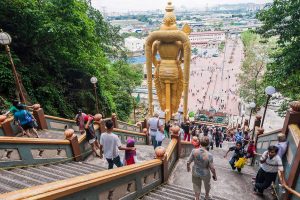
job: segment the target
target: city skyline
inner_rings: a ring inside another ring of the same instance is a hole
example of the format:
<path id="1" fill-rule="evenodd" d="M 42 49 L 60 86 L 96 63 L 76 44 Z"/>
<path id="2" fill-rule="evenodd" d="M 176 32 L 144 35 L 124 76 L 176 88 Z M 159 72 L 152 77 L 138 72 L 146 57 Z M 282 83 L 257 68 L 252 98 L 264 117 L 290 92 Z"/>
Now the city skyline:
<path id="1" fill-rule="evenodd" d="M 149 1 L 133 0 L 125 0 L 127 1 L 121 0 L 92 0 L 92 6 L 102 11 L 104 7 L 107 12 L 118 12 L 139 11 L 143 11 L 160 9 L 161 10 L 166 6 L 167 0 L 153 0 Z M 204 0 L 200 1 L 196 0 L 173 0 L 173 5 L 178 8 L 180 7 L 184 7 L 188 9 L 193 8 L 201 8 L 210 7 L 222 4 L 229 4 L 250 3 L 254 3 L 261 4 L 265 3 L 272 2 L 272 0 L 221 0 L 223 1 L 215 0 Z"/>

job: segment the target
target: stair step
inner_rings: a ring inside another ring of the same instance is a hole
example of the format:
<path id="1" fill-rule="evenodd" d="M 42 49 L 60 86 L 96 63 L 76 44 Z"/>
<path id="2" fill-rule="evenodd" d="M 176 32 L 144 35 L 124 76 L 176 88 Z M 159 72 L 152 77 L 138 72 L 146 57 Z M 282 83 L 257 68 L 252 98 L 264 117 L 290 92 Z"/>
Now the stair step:
<path id="1" fill-rule="evenodd" d="M 33 179 L 40 180 L 46 182 L 52 182 L 58 180 L 60 179 L 58 179 L 52 178 L 41 174 L 39 173 L 32 172 L 27 170 L 22 169 L 18 168 L 20 169 L 14 169 L 13 171 L 17 173 L 21 174 L 25 176 L 35 178 Z"/>
<path id="2" fill-rule="evenodd" d="M 6 176 L 6 177 L 11 179 L 14 180 L 18 180 L 27 184 L 32 185 L 38 185 L 46 183 L 44 182 L 46 181 L 37 180 L 32 177 L 25 176 L 22 174 L 16 172 L 14 171 L 4 170 L 0 172 L 0 176 Z"/>
<path id="3" fill-rule="evenodd" d="M 167 185 L 163 185 L 162 187 L 167 189 L 170 190 L 176 191 L 182 193 L 188 194 L 190 195 L 194 195 L 194 191 L 189 189 L 180 188 L 173 185 L 165 184 Z M 202 188 L 204 189 L 204 184 Z"/>
<path id="4" fill-rule="evenodd" d="M 54 174 L 51 172 L 46 171 L 38 168 L 27 168 L 26 170 L 30 172 L 35 172 L 33 173 L 41 174 L 47 177 L 54 178 L 52 179 L 60 180 L 65 179 L 65 177 L 57 174 L 55 172 Z"/>
<path id="5" fill-rule="evenodd" d="M 162 196 L 166 196 L 171 198 L 174 199 L 187 200 L 194 199 L 194 196 L 186 195 L 178 193 L 174 191 L 168 190 L 161 188 L 158 189 L 153 192 L 156 194 L 158 194 Z"/>
<path id="6" fill-rule="evenodd" d="M 97 170 L 93 168 L 89 168 L 87 165 L 83 165 L 79 163 L 74 162 L 76 163 L 71 162 L 73 163 L 68 163 L 67 166 L 75 170 L 78 170 L 84 172 L 86 174 L 94 172 L 98 172 L 99 171 L 97 168 Z"/>
<path id="7" fill-rule="evenodd" d="M 63 177 L 64 179 L 74 177 L 75 175 L 67 173 L 68 172 L 57 170 L 52 168 L 52 165 L 47 165 L 49 166 L 44 165 L 46 166 L 39 166 L 38 168 L 47 172 L 55 174 Z"/>
<path id="8" fill-rule="evenodd" d="M 17 188 L 12 187 L 3 183 L 0 183 L 0 193 L 5 193 L 13 191 L 17 189 Z"/>
<path id="9" fill-rule="evenodd" d="M 58 164 L 56 165 L 51 165 L 51 169 L 53 169 L 64 172 L 65 173 L 67 173 L 74 176 L 80 176 L 84 174 L 85 173 L 80 172 L 77 170 L 72 169 L 67 166 L 67 165 L 62 164 Z"/>
<path id="10" fill-rule="evenodd" d="M 106 170 L 108 169 L 100 166 L 99 166 L 89 163 L 81 162 L 83 163 L 79 163 L 90 168 L 92 168 L 98 171 L 101 171 Z"/>
<path id="11" fill-rule="evenodd" d="M 194 191 L 190 189 L 186 188 L 176 185 L 171 184 L 167 184 L 160 187 L 163 187 L 168 188 L 173 191 L 176 191 L 183 194 L 187 194 L 193 196 L 194 196 Z M 224 198 L 218 196 L 212 195 L 212 199 L 217 200 L 226 200 L 228 199 Z M 201 193 L 201 197 L 204 198 L 204 193 Z M 204 190 L 204 184 L 203 186 L 203 192 Z"/>
<path id="12" fill-rule="evenodd" d="M 150 196 L 145 196 L 141 199 L 144 200 L 157 200 L 157 199 Z"/>
<path id="13" fill-rule="evenodd" d="M 10 178 L 3 176 L 1 176 L 0 179 L 0 183 L 4 183 L 3 184 L 16 189 L 21 189 L 32 186 L 33 185 L 27 184 L 18 180 L 13 180 Z"/>
<path id="14" fill-rule="evenodd" d="M 166 196 L 165 194 L 164 196 L 151 192 L 149 195 L 149 196 L 148 195 L 144 197 L 147 197 L 151 197 L 152 199 L 161 200 L 175 200 L 175 199 L 167 197 L 169 195 Z M 181 198 L 177 199 L 180 200 L 180 199 Z"/>

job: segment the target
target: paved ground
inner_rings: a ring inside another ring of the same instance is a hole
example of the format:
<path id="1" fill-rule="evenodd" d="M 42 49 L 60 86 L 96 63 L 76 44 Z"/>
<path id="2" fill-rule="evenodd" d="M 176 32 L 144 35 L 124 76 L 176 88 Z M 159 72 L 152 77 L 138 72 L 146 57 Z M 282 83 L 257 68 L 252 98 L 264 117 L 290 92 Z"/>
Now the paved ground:
<path id="1" fill-rule="evenodd" d="M 239 114 L 238 109 L 238 95 L 237 88 L 238 90 L 237 76 L 240 72 L 240 67 L 242 62 L 243 56 L 243 47 L 242 43 L 240 39 L 236 40 L 228 39 L 226 43 L 225 54 L 225 60 L 224 57 L 224 53 L 222 53 L 217 57 L 205 58 L 197 57 L 191 61 L 191 67 L 190 73 L 189 96 L 189 101 L 188 105 L 189 111 L 197 111 L 197 109 L 204 109 L 208 110 L 212 107 L 218 110 L 225 112 L 229 114 L 237 115 Z"/>
<path id="2" fill-rule="evenodd" d="M 253 187 L 250 179 L 256 175 L 256 173 L 252 167 L 246 165 L 242 170 L 242 174 L 232 170 L 228 162 L 231 156 L 229 153 L 227 159 L 223 158 L 229 145 L 228 145 L 222 149 L 215 149 L 211 151 L 213 153 L 215 166 L 217 173 L 218 180 L 212 182 L 211 194 L 231 200 L 241 200 L 239 199 L 248 200 L 260 200 L 264 199 L 267 200 L 272 200 L 275 198 L 270 194 L 271 190 L 266 190 L 264 197 L 255 196 L 252 191 Z M 187 158 L 179 160 L 174 170 L 170 179 L 168 183 L 192 189 L 192 180 L 191 182 L 192 175 L 186 171 L 186 166 Z M 205 188 L 202 188 L 203 193 Z"/>

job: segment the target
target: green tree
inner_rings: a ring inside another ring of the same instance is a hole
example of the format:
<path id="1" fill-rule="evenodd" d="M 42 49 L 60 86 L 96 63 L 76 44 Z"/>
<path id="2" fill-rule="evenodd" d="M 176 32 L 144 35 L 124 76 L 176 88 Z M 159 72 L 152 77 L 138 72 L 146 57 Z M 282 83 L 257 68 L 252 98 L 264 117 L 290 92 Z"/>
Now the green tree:
<path id="1" fill-rule="evenodd" d="M 300 6 L 300 1 L 288 0 L 283 1 L 281 0 L 274 0 L 273 4 L 259 12 L 257 16 L 258 19 L 263 22 L 263 26 L 257 32 L 268 38 L 273 36 L 277 36 L 277 46 L 270 55 L 272 61 L 267 66 L 267 70 L 265 74 L 265 82 L 270 85 L 272 85 L 281 93 L 286 97 L 288 97 L 292 100 L 300 100 L 300 27 L 300 14 L 299 10 Z"/>
<path id="2" fill-rule="evenodd" d="M 126 97 L 130 96 L 132 86 L 139 84 L 142 78 L 141 72 L 131 67 L 127 64 L 125 52 L 121 49 L 123 39 L 118 33 L 119 29 L 112 26 L 103 20 L 101 13 L 88 5 L 85 0 L 51 0 L 47 1 L 25 0 L 1 0 L 0 5 L 0 27 L 11 35 L 13 40 L 11 47 L 16 63 L 18 71 L 22 77 L 22 81 L 30 97 L 32 102 L 39 102 L 48 114 L 71 118 L 80 106 L 86 113 L 95 113 L 95 100 L 92 85 L 89 80 L 93 76 L 98 77 L 97 92 L 100 103 L 100 109 L 103 114 L 108 115 L 112 112 L 120 113 L 120 118 L 125 120 L 129 116 L 132 105 L 131 99 Z M 0 74 L 1 80 L 0 87 L 1 95 L 11 99 L 15 98 L 14 91 L 14 84 L 10 67 L 3 48 L 0 49 Z"/>
<path id="3" fill-rule="evenodd" d="M 241 66 L 242 73 L 239 74 L 238 79 L 240 85 L 239 92 L 244 101 L 248 103 L 254 101 L 259 108 L 263 104 L 265 99 L 264 92 L 264 88 L 265 86 L 263 81 L 265 69 L 268 62 L 268 53 L 271 49 L 273 45 L 272 46 L 272 41 L 266 43 L 262 43 L 259 35 L 254 33 L 250 31 L 245 31 L 247 32 L 243 32 L 241 36 L 244 47 L 245 58 L 242 67 Z"/>

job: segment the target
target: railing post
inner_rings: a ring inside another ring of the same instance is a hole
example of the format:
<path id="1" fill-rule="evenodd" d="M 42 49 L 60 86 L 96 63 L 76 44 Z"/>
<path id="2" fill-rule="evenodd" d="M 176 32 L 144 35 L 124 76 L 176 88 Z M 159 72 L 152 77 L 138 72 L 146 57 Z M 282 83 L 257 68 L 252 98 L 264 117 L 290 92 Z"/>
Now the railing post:
<path id="1" fill-rule="evenodd" d="M 283 128 L 283 133 L 288 134 L 289 130 L 288 126 L 291 124 L 298 124 L 296 125 L 300 126 L 300 102 L 298 101 L 290 103 L 291 110 L 288 111 L 286 116 Z M 300 174 L 300 166 L 299 168 L 300 162 L 300 142 L 299 142 L 295 156 L 294 160 L 291 167 L 289 175 L 287 179 L 287 185 L 291 188 L 295 190 L 296 184 L 297 184 L 297 180 Z M 292 198 L 292 193 L 291 195 L 288 191 L 284 196 L 284 200 L 288 200 Z"/>
<path id="2" fill-rule="evenodd" d="M 1 123 L 3 131 L 5 136 L 12 137 L 16 136 L 15 135 L 11 126 L 11 121 L 9 120 L 5 120 L 5 121 Z"/>
<path id="3" fill-rule="evenodd" d="M 144 128 L 143 131 L 144 135 L 145 133 L 146 139 L 146 145 L 150 145 L 149 135 L 148 132 L 147 128 Z"/>
<path id="4" fill-rule="evenodd" d="M 142 129 L 147 128 L 147 119 L 143 119 L 145 120 L 142 122 Z"/>
<path id="5" fill-rule="evenodd" d="M 114 128 L 118 128 L 117 117 L 118 116 L 114 113 L 112 113 L 112 118 L 111 118 L 113 122 L 114 126 Z"/>
<path id="6" fill-rule="evenodd" d="M 48 128 L 44 112 L 42 108 L 38 107 L 34 107 L 33 114 L 33 115 L 36 120 L 38 125 L 38 129 L 44 130 L 42 129 L 48 129 Z"/>
<path id="7" fill-rule="evenodd" d="M 65 130 L 65 135 L 66 139 L 70 141 L 71 147 L 73 152 L 73 156 L 75 161 L 81 161 L 82 159 L 80 148 L 77 136 L 74 134 L 74 130 L 72 129 L 69 129 Z"/>
<path id="8" fill-rule="evenodd" d="M 166 149 L 164 147 L 160 146 L 155 149 L 156 158 L 162 160 L 162 179 L 163 183 L 166 182 L 167 182 L 169 174 L 168 169 L 168 162 L 166 153 Z"/>
<path id="9" fill-rule="evenodd" d="M 171 135 L 171 139 L 176 139 L 177 141 L 177 154 L 178 156 L 177 161 L 181 156 L 181 151 L 182 147 L 181 142 L 180 133 L 179 135 L 180 128 L 179 126 L 175 126 L 171 128 L 172 133 Z"/>
<path id="10" fill-rule="evenodd" d="M 143 133 L 142 122 L 138 122 L 136 125 L 139 127 L 140 131 L 140 133 Z"/>
<path id="11" fill-rule="evenodd" d="M 291 124 L 298 124 L 299 127 L 300 125 L 300 102 L 298 101 L 294 101 L 296 102 L 291 102 L 290 105 L 291 109 L 287 111 L 283 127 L 282 132 L 283 133 L 287 135 L 289 130 L 288 127 Z"/>

